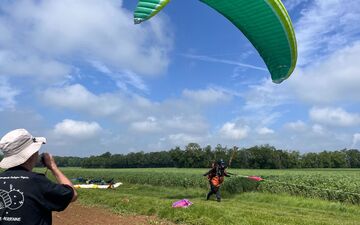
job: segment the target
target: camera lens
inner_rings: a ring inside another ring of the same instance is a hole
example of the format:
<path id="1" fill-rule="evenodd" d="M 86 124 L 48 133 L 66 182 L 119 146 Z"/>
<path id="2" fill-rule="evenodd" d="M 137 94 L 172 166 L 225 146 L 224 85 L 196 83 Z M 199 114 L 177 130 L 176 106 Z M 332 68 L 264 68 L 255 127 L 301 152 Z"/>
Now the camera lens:
<path id="1" fill-rule="evenodd" d="M 45 161 L 44 154 L 43 152 L 40 156 L 41 163 L 45 166 Z"/>

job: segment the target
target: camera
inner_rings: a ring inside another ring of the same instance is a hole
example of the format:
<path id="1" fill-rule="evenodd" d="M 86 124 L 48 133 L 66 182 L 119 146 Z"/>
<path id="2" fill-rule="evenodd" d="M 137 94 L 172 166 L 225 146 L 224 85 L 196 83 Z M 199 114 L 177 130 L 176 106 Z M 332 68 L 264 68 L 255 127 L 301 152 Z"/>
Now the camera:
<path id="1" fill-rule="evenodd" d="M 40 153 L 40 161 L 43 166 L 45 166 L 45 156 L 43 152 L 41 155 Z"/>

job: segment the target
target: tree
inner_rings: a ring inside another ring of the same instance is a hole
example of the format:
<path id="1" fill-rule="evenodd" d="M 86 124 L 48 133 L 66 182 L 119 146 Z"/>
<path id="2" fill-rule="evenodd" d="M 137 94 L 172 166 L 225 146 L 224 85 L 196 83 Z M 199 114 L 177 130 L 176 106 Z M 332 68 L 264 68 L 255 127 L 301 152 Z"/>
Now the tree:
<path id="1" fill-rule="evenodd" d="M 355 149 L 351 149 L 349 150 L 343 150 L 343 151 L 346 155 L 346 159 L 348 166 L 348 167 L 353 168 L 360 168 L 360 151 Z"/>

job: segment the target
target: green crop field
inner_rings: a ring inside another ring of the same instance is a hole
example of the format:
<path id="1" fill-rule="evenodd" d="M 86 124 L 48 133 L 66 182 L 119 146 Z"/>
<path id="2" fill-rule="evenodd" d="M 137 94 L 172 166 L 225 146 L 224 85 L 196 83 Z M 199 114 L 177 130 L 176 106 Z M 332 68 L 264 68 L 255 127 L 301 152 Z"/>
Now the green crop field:
<path id="1" fill-rule="evenodd" d="M 233 169 L 228 171 L 238 175 L 226 179 L 221 189 L 223 200 L 220 204 L 213 200 L 205 201 L 208 185 L 206 178 L 201 175 L 208 171 L 204 169 L 95 169 L 65 168 L 64 172 L 70 177 L 97 178 L 111 179 L 112 178 L 125 184 L 114 190 L 79 190 L 80 196 L 79 200 L 84 204 L 95 205 L 107 208 L 117 213 L 132 214 L 154 215 L 172 222 L 186 224 L 290 224 L 316 224 L 360 224 L 360 169 L 326 169 L 292 170 L 243 170 Z M 191 207 L 184 209 L 172 209 L 170 204 L 185 197 L 194 203 Z M 249 175 L 262 176 L 265 180 L 261 182 L 256 182 L 243 177 Z"/>

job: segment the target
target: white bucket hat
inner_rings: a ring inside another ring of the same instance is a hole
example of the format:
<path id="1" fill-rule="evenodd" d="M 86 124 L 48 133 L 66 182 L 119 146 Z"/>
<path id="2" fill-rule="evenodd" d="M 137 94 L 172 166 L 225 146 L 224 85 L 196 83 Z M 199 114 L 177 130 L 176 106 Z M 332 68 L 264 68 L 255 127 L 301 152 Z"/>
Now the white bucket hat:
<path id="1" fill-rule="evenodd" d="M 27 161 L 30 157 L 40 149 L 42 145 L 46 143 L 46 138 L 42 137 L 33 137 L 27 130 L 23 129 L 18 129 L 11 131 L 4 136 L 0 141 L 0 150 L 3 152 L 4 156 L 0 163 L 0 167 L 5 169 L 17 166 L 22 164 Z"/>

